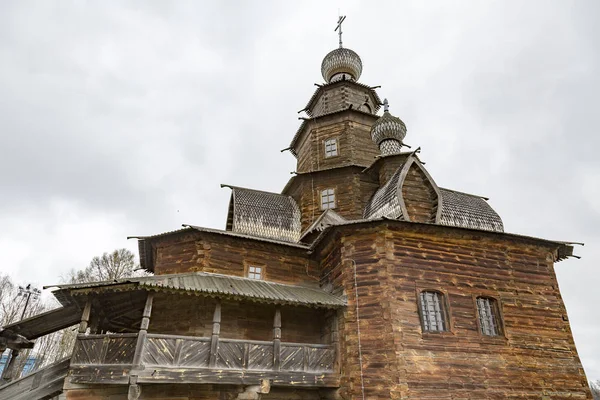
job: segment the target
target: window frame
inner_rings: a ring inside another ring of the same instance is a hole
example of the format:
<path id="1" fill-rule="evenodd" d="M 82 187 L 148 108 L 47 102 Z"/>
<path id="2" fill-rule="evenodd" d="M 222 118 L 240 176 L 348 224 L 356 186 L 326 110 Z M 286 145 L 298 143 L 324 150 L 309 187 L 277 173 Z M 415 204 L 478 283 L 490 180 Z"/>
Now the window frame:
<path id="1" fill-rule="evenodd" d="M 338 137 L 331 137 L 323 140 L 324 156 L 327 159 L 337 157 L 340 155 L 339 142 L 339 141 Z M 328 154 L 327 146 L 329 141 L 333 141 L 335 144 L 335 154 Z"/>
<path id="2" fill-rule="evenodd" d="M 450 334 L 453 332 L 453 328 L 448 299 L 448 295 L 445 291 L 437 289 L 426 288 L 417 290 L 417 302 L 418 310 L 417 310 L 420 320 L 421 332 L 426 335 L 432 334 L 433 335 L 439 335 Z M 436 293 L 440 298 L 439 305 L 440 303 L 440 309 L 444 325 L 444 330 L 427 330 L 425 324 L 425 316 L 423 313 L 423 303 L 422 294 L 425 293 Z"/>
<path id="3" fill-rule="evenodd" d="M 265 280 L 265 275 L 266 269 L 264 265 L 251 263 L 253 264 L 247 264 L 245 270 L 245 277 L 249 279 L 256 280 Z M 257 269 L 260 271 L 256 272 L 256 270 Z M 258 276 L 258 277 L 259 278 L 255 277 L 254 276 Z M 250 269 L 254 269 L 253 271 Z"/>
<path id="4" fill-rule="evenodd" d="M 328 209 L 333 209 L 337 208 L 336 189 L 334 188 L 325 188 L 327 189 L 322 189 L 318 191 L 320 202 L 320 207 L 321 211 L 324 211 Z M 323 201 L 324 195 L 322 193 L 330 191 L 332 193 L 328 193 L 324 196 L 327 196 L 327 204 L 334 204 L 331 206 L 324 207 L 325 203 Z M 329 199 L 329 196 L 333 196 L 333 199 L 330 203 Z"/>
<path id="5" fill-rule="evenodd" d="M 505 338 L 505 332 L 504 321 L 500 299 L 494 296 L 483 294 L 478 295 L 473 295 L 473 299 L 475 308 L 475 314 L 478 334 L 483 338 Z M 495 320 L 496 328 L 496 334 L 492 335 L 484 333 L 484 329 L 482 325 L 480 310 L 478 299 L 486 299 L 491 301 L 490 309 L 492 313 Z"/>

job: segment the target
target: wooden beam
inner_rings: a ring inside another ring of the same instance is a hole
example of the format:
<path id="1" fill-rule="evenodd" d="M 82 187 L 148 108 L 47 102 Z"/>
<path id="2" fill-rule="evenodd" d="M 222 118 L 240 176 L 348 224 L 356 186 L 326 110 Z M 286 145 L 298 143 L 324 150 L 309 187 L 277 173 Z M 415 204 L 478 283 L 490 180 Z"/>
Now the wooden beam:
<path id="1" fill-rule="evenodd" d="M 91 312 L 92 302 L 91 298 L 88 298 L 84 307 L 78 332 L 83 334 L 87 330 Z"/>
<path id="2" fill-rule="evenodd" d="M 221 314 L 221 304 L 219 300 L 217 300 L 213 317 L 213 327 L 211 339 L 211 344 L 209 360 L 209 367 L 212 368 L 216 365 L 217 354 L 218 350 L 218 345 L 220 332 Z"/>
<path id="3" fill-rule="evenodd" d="M 15 364 L 19 354 L 19 350 L 15 349 L 12 349 L 10 355 L 10 359 L 4 369 L 1 377 L 2 381 L 7 382 L 11 381 L 13 379 L 14 375 Z"/>
<path id="4" fill-rule="evenodd" d="M 340 371 L 340 353 L 339 330 L 339 315 L 338 311 L 334 311 L 332 316 L 331 333 L 331 343 L 333 346 L 335 354 L 334 357 L 333 371 L 338 372 Z"/>
<path id="5" fill-rule="evenodd" d="M 273 352 L 274 370 L 279 371 L 281 367 L 281 308 L 277 307 L 275 311 L 274 321 L 273 326 Z"/>
<path id="6" fill-rule="evenodd" d="M 149 291 L 147 294 L 147 296 L 144 308 L 142 315 L 142 319 L 139 332 L 134 355 L 133 362 L 134 369 L 141 368 L 141 364 L 144 348 L 146 341 L 147 335 L 147 331 L 149 324 L 151 313 L 153 301 L 154 293 Z"/>

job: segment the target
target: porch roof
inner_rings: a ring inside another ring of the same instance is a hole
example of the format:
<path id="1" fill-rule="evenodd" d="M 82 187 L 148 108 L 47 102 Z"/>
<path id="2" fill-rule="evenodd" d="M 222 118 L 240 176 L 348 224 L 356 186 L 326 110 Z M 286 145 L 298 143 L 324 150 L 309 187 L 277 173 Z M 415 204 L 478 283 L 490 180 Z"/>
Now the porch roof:
<path id="1" fill-rule="evenodd" d="M 72 304 L 74 296 L 95 292 L 115 292 L 137 290 L 143 289 L 148 290 L 186 293 L 212 297 L 231 298 L 264 303 L 298 305 L 323 308 L 338 308 L 346 305 L 345 298 L 331 294 L 321 289 L 225 275 L 199 272 L 190 273 L 161 275 L 121 279 L 117 280 L 79 284 L 55 285 L 59 289 L 52 292 L 63 305 Z"/>

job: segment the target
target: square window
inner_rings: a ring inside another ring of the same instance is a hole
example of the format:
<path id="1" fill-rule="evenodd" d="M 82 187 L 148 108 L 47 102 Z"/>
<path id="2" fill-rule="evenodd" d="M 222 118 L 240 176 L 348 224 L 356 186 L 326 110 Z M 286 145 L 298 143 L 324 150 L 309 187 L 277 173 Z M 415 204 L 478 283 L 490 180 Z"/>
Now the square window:
<path id="1" fill-rule="evenodd" d="M 322 210 L 331 209 L 335 208 L 335 194 L 334 189 L 326 189 L 321 191 L 321 208 Z"/>
<path id="2" fill-rule="evenodd" d="M 338 154 L 338 143 L 336 138 L 332 138 L 334 139 L 329 139 L 325 140 L 325 158 L 330 157 L 337 156 Z"/>
<path id="3" fill-rule="evenodd" d="M 247 276 L 251 279 L 262 280 L 263 278 L 262 279 L 263 268 L 261 267 L 253 266 L 249 266 Z"/>

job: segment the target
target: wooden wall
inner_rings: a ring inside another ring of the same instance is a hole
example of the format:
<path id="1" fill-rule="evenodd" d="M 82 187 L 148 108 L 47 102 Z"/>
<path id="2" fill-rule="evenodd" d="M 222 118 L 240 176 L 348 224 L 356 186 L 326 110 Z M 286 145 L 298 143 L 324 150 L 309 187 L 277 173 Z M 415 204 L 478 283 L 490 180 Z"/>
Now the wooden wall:
<path id="1" fill-rule="evenodd" d="M 372 112 L 375 108 L 369 90 L 353 83 L 340 81 L 340 82 L 328 86 L 324 89 L 312 108 L 312 115 L 321 115 L 345 109 L 352 105 L 354 109 L 360 109 L 365 111 Z M 361 108 L 366 103 L 369 108 Z"/>
<path id="2" fill-rule="evenodd" d="M 318 269 L 316 262 L 309 260 L 305 250 L 292 248 L 240 238 L 230 238 L 222 235 L 208 234 L 197 232 L 189 232 L 162 238 L 155 239 L 153 245 L 155 253 L 154 269 L 155 275 L 191 272 L 201 272 L 216 273 L 237 276 L 245 276 L 247 265 L 265 266 L 265 279 L 274 282 L 288 283 L 318 284 Z"/>
<path id="3" fill-rule="evenodd" d="M 324 212 L 321 208 L 321 191 L 332 187 L 335 191 L 336 205 L 334 211 L 345 218 L 350 219 L 362 219 L 363 211 L 366 204 L 378 187 L 377 181 L 371 181 L 367 175 L 361 173 L 362 168 L 356 167 L 346 167 L 297 176 L 293 185 L 286 193 L 294 198 L 300 207 L 302 231 L 307 228 Z"/>
<path id="4" fill-rule="evenodd" d="M 350 302 L 341 321 L 343 390 L 352 394 L 351 398 L 360 398 L 360 376 L 357 327 L 360 323 L 364 383 L 367 398 L 453 399 L 458 398 L 487 399 L 534 399 L 591 398 L 584 373 L 572 337 L 565 308 L 560 295 L 553 267 L 553 250 L 539 245 L 519 243 L 495 236 L 471 234 L 451 229 L 416 226 L 412 229 L 403 225 L 402 229 L 395 227 L 363 229 L 334 240 L 335 244 L 323 249 L 323 283 L 331 283 L 345 290 Z M 418 292 L 424 289 L 439 290 L 448 296 L 451 329 L 446 334 L 422 333 L 417 304 Z M 503 316 L 505 335 L 500 337 L 486 337 L 479 334 L 474 297 L 479 295 L 492 296 L 499 300 Z M 354 290 L 354 265 L 352 259 L 356 264 L 358 287 L 359 319 L 356 313 L 356 298 Z"/>
<path id="5" fill-rule="evenodd" d="M 156 293 L 150 323 L 149 332 L 154 333 L 204 337 L 210 337 L 212 332 L 212 321 L 216 300 L 211 298 L 181 294 Z M 269 341 L 273 339 L 273 320 L 275 313 L 275 306 L 261 303 L 230 301 L 223 300 L 222 305 L 220 338 L 258 340 Z M 329 329 L 326 325 L 327 310 L 302 307 L 283 306 L 281 311 L 282 317 L 282 341 L 287 342 L 321 344 L 328 343 L 329 337 L 323 333 Z"/>
<path id="6" fill-rule="evenodd" d="M 297 145 L 298 160 L 297 165 L 297 172 L 307 172 L 319 170 L 345 165 L 352 165 L 369 166 L 380 153 L 379 150 L 371 140 L 370 131 L 371 125 L 378 117 L 351 111 L 334 114 L 311 120 L 307 125 L 306 130 Z M 330 138 L 338 138 L 338 156 L 330 157 L 325 157 L 324 141 Z"/>
<path id="7" fill-rule="evenodd" d="M 412 163 L 402 185 L 402 196 L 404 200 L 410 221 L 417 222 L 423 222 L 434 223 L 437 211 L 438 197 L 433 186 L 425 174 L 416 163 Z"/>

